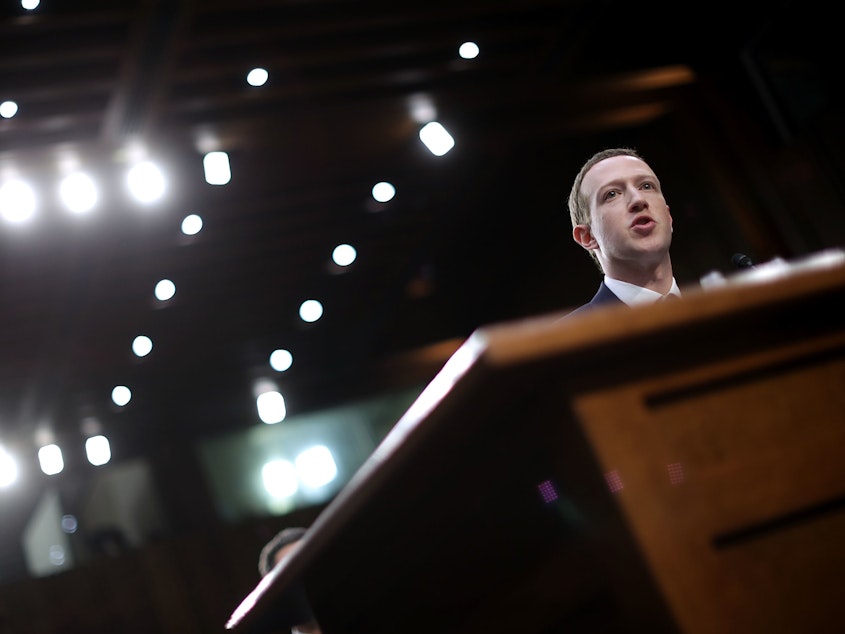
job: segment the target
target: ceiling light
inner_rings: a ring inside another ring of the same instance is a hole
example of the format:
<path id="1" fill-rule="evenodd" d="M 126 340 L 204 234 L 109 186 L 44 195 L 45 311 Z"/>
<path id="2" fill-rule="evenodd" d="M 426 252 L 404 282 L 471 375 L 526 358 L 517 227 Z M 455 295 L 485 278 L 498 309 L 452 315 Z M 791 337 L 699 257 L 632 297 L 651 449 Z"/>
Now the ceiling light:
<path id="1" fill-rule="evenodd" d="M 143 161 L 133 166 L 127 174 L 127 185 L 132 196 L 138 201 L 142 203 L 149 203 L 157 201 L 163 196 L 165 189 L 165 181 L 163 173 L 157 165 L 150 161 Z"/>
<path id="2" fill-rule="evenodd" d="M 148 336 L 140 335 L 133 340 L 132 349 L 135 355 L 139 357 L 147 356 L 152 349 L 153 345 L 151 340 Z"/>
<path id="3" fill-rule="evenodd" d="M 102 435 L 97 435 L 87 439 L 85 445 L 86 455 L 90 464 L 96 466 L 100 466 L 109 462 L 111 457 L 110 445 L 108 439 Z"/>
<path id="4" fill-rule="evenodd" d="M 273 369 L 279 372 L 284 372 L 292 366 L 293 358 L 292 354 L 287 349 L 277 349 L 272 352 L 270 356 L 269 363 Z"/>
<path id="5" fill-rule="evenodd" d="M 38 457 L 42 472 L 47 475 L 54 475 L 61 472 L 64 467 L 63 459 L 61 450 L 59 446 L 55 444 L 49 444 L 40 448 L 38 452 Z"/>
<path id="6" fill-rule="evenodd" d="M 231 178 L 231 174 L 228 153 L 220 151 L 214 151 L 206 153 L 203 159 L 203 165 L 206 182 L 213 185 L 224 185 L 230 182 Z"/>
<path id="7" fill-rule="evenodd" d="M 170 279 L 162 279 L 155 285 L 154 294 L 157 299 L 161 301 L 165 301 L 171 299 L 175 294 L 176 286 Z"/>
<path id="8" fill-rule="evenodd" d="M 419 135 L 421 140 L 432 153 L 437 156 L 443 156 L 454 147 L 455 143 L 453 138 L 439 122 L 430 122 L 421 129 Z"/>
<path id="9" fill-rule="evenodd" d="M 18 110 L 18 106 L 16 102 L 8 100 L 0 103 L 0 116 L 4 118 L 11 118 L 15 116 Z"/>
<path id="10" fill-rule="evenodd" d="M 286 416 L 286 408 L 283 395 L 277 391 L 267 391 L 258 395 L 256 402 L 259 417 L 265 424 L 275 424 L 282 421 Z"/>
<path id="11" fill-rule="evenodd" d="M 321 487 L 334 480 L 338 472 L 336 464 L 330 450 L 322 444 L 305 450 L 299 454 L 295 460 L 296 467 L 299 478 L 306 487 L 313 488 Z"/>
<path id="12" fill-rule="evenodd" d="M 131 399 L 131 390 L 125 386 L 120 385 L 113 388 L 111 396 L 114 403 L 119 406 L 122 407 L 129 403 Z"/>
<path id="13" fill-rule="evenodd" d="M 195 235 L 202 229 L 203 223 L 202 218 L 196 214 L 190 214 L 184 218 L 181 224 L 181 230 L 186 235 Z"/>
<path id="14" fill-rule="evenodd" d="M 423 93 L 414 95 L 409 98 L 409 106 L 411 117 L 418 123 L 423 124 L 435 119 L 437 115 L 437 111 L 429 95 Z"/>
<path id="15" fill-rule="evenodd" d="M 18 473 L 17 465 L 11 455 L 2 447 L 0 447 L 0 487 L 7 487 L 16 481 Z"/>
<path id="16" fill-rule="evenodd" d="M 34 191 L 28 183 L 18 179 L 6 181 L 0 188 L 0 215 L 8 221 L 14 223 L 21 223 L 30 219 L 35 213 L 37 203 Z"/>
<path id="17" fill-rule="evenodd" d="M 98 199 L 98 194 L 96 186 L 93 180 L 86 174 L 80 172 L 76 172 L 65 177 L 60 184 L 60 197 L 68 209 L 75 213 L 85 213 L 91 210 L 95 206 Z"/>
<path id="18" fill-rule="evenodd" d="M 264 85 L 267 81 L 269 76 L 268 71 L 262 68 L 254 68 L 248 73 L 247 77 L 247 81 L 250 85 L 258 87 Z"/>
<path id="19" fill-rule="evenodd" d="M 393 198 L 396 192 L 395 188 L 391 183 L 385 182 L 380 182 L 372 187 L 372 197 L 378 202 L 387 202 Z"/>
<path id="20" fill-rule="evenodd" d="M 473 59 L 478 56 L 479 52 L 479 47 L 473 42 L 464 42 L 459 48 L 459 55 L 464 59 Z"/>
<path id="21" fill-rule="evenodd" d="M 298 491 L 298 481 L 295 467 L 290 461 L 281 459 L 270 461 L 264 464 L 261 471 L 264 487 L 268 494 L 276 498 L 285 498 L 293 496 Z"/>
<path id="22" fill-rule="evenodd" d="M 320 319 L 323 313 L 323 308 L 321 303 L 316 300 L 306 300 L 300 305 L 299 314 L 302 320 L 310 323 L 315 322 Z"/>
<path id="23" fill-rule="evenodd" d="M 355 248 L 348 244 L 340 244 L 333 250 L 332 257 L 333 261 L 339 266 L 345 267 L 354 262 L 357 256 Z"/>

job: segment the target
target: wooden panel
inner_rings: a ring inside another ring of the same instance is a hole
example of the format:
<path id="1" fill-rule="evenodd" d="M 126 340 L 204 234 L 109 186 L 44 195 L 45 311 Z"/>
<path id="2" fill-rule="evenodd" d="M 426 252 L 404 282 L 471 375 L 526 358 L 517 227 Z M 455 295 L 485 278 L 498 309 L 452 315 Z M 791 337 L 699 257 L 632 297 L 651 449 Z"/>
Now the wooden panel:
<path id="1" fill-rule="evenodd" d="M 758 354 L 739 357 L 684 373 L 597 391 L 578 398 L 575 409 L 593 445 L 607 479 L 682 629 L 690 634 L 719 631 L 728 622 L 739 631 L 793 632 L 798 631 L 831 631 L 845 621 L 840 571 L 845 563 L 841 540 L 845 526 L 845 481 L 842 453 L 845 443 L 845 335 L 841 334 Z"/>

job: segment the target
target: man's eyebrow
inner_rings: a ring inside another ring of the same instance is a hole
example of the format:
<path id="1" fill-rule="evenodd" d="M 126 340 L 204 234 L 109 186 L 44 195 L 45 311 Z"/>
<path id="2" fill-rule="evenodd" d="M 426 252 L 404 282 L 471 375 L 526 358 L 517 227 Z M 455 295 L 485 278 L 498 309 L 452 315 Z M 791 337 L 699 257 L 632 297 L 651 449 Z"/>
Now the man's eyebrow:
<path id="1" fill-rule="evenodd" d="M 607 189 L 616 188 L 620 186 L 624 183 L 624 179 L 615 179 L 602 184 L 596 189 L 596 193 L 600 193 Z"/>
<path id="2" fill-rule="evenodd" d="M 656 175 L 652 173 L 644 173 L 635 174 L 629 177 L 617 178 L 602 184 L 596 188 L 595 194 L 598 196 L 607 190 L 621 187 L 629 178 L 638 183 L 649 181 L 655 183 L 659 189 L 660 183 Z"/>

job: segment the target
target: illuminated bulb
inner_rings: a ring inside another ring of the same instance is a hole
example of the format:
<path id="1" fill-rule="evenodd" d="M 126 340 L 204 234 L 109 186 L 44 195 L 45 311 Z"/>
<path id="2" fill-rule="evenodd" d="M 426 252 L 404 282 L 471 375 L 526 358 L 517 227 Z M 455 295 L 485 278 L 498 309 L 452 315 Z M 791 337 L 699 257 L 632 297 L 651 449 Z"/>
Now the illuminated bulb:
<path id="1" fill-rule="evenodd" d="M 437 156 L 443 156 L 454 147 L 455 143 L 453 138 L 439 122 L 430 122 L 421 129 L 419 135 L 421 140 L 432 153 Z"/>
<path id="2" fill-rule="evenodd" d="M 348 244 L 340 244 L 333 250 L 332 259 L 338 266 L 347 266 L 356 260 L 357 253 L 355 248 Z"/>
<path id="3" fill-rule="evenodd" d="M 231 178 L 231 172 L 228 153 L 220 151 L 215 151 L 206 153 L 203 159 L 204 174 L 207 183 L 214 185 L 224 185 L 230 182 Z"/>
<path id="4" fill-rule="evenodd" d="M 157 201 L 163 196 L 165 189 L 165 180 L 163 174 L 157 165 L 150 161 L 142 161 L 131 168 L 127 174 L 127 185 L 132 196 L 141 203 L 151 203 Z"/>
<path id="5" fill-rule="evenodd" d="M 394 186 L 387 182 L 380 182 L 372 187 L 372 197 L 378 202 L 387 202 L 395 196 L 396 191 Z"/>
<path id="6" fill-rule="evenodd" d="M 184 218 L 181 224 L 181 230 L 186 235 L 196 235 L 203 228 L 203 222 L 201 217 L 196 214 L 190 214 Z"/>
<path id="7" fill-rule="evenodd" d="M 248 73 L 247 78 L 247 82 L 251 85 L 256 87 L 264 85 L 267 81 L 269 77 L 269 74 L 267 70 L 262 68 L 254 68 Z"/>
<path id="8" fill-rule="evenodd" d="M 88 175 L 78 172 L 69 175 L 64 178 L 60 185 L 60 197 L 68 209 L 73 212 L 81 214 L 90 211 L 96 205 L 98 198 L 98 194 L 96 186 L 93 180 Z"/>
<path id="9" fill-rule="evenodd" d="M 478 56 L 479 52 L 479 47 L 473 42 L 465 42 L 460 46 L 459 51 L 459 55 L 464 59 L 473 59 Z"/>
<path id="10" fill-rule="evenodd" d="M 135 355 L 139 357 L 145 356 L 151 352 L 153 346 L 152 341 L 148 336 L 140 335 L 133 340 L 132 349 Z"/>
<path id="11" fill-rule="evenodd" d="M 58 445 L 50 444 L 40 448 L 38 452 L 38 458 L 43 473 L 47 475 L 54 475 L 61 472 L 64 467 L 63 459 L 61 450 Z"/>
<path id="12" fill-rule="evenodd" d="M 286 410 L 284 398 L 278 391 L 268 391 L 258 395 L 256 402 L 259 417 L 265 424 L 275 424 L 282 421 L 286 416 Z"/>
<path id="13" fill-rule="evenodd" d="M 11 118 L 15 116 L 18 110 L 18 106 L 16 102 L 12 101 L 5 101 L 0 104 L 0 117 L 7 118 Z"/>
<path id="14" fill-rule="evenodd" d="M 94 466 L 100 466 L 109 462 L 111 455 L 110 445 L 108 440 L 105 436 L 97 435 L 87 439 L 85 445 L 86 455 L 90 464 Z"/>
<path id="15" fill-rule="evenodd" d="M 21 180 L 16 179 L 5 182 L 0 189 L 0 214 L 8 221 L 14 223 L 21 223 L 30 219 L 35 213 L 37 203 L 34 191 L 29 184 Z"/>
<path id="16" fill-rule="evenodd" d="M 156 298 L 161 301 L 165 301 L 171 299 L 175 294 L 176 288 L 174 283 L 168 279 L 162 279 L 156 284 L 154 292 Z"/>
<path id="17" fill-rule="evenodd" d="M 321 319 L 323 312 L 323 308 L 321 303 L 316 300 L 306 300 L 301 304 L 299 312 L 300 317 L 303 321 L 311 323 Z"/>
<path id="18" fill-rule="evenodd" d="M 115 386 L 112 391 L 112 399 L 115 404 L 121 407 L 129 403 L 131 399 L 131 391 L 128 387 L 124 386 Z"/>
<path id="19" fill-rule="evenodd" d="M 284 372 L 292 366 L 293 360 L 293 356 L 288 350 L 282 349 L 277 349 L 271 353 L 269 361 L 272 368 L 279 372 Z"/>

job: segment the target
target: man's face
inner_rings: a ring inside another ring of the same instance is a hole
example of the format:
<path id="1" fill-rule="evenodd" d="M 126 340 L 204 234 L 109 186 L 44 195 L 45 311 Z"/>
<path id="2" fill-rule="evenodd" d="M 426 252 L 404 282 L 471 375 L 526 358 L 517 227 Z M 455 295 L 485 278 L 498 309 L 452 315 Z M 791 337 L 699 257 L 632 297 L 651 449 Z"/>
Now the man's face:
<path id="1" fill-rule="evenodd" d="M 667 258 L 672 235 L 672 218 L 665 200 L 657 177 L 647 164 L 638 158 L 627 156 L 617 156 L 603 160 L 592 167 L 586 174 L 582 183 L 582 192 L 591 209 L 591 225 L 579 241 L 584 247 L 594 249 L 606 273 L 613 276 L 613 271 L 619 267 L 634 268 L 657 265 Z"/>

